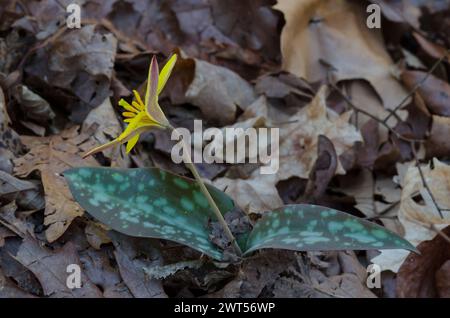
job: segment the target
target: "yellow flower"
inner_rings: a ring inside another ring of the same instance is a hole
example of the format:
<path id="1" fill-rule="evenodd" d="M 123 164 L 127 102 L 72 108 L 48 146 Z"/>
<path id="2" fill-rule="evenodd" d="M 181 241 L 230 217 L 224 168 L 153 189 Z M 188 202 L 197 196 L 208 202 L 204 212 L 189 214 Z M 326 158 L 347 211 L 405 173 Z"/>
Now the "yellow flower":
<path id="1" fill-rule="evenodd" d="M 137 91 L 133 90 L 135 98 L 131 105 L 123 99 L 119 100 L 119 105 L 123 107 L 126 111 L 121 114 L 125 117 L 124 122 L 129 123 L 124 131 L 117 138 L 110 142 L 93 149 L 86 153 L 84 157 L 100 152 L 115 145 L 120 144 L 127 143 L 126 149 L 127 153 L 135 146 L 141 133 L 153 127 L 161 128 L 165 129 L 171 126 L 161 109 L 158 102 L 158 97 L 165 86 L 175 64 L 178 56 L 174 53 L 159 74 L 158 64 L 154 55 L 149 68 L 147 83 L 145 98 L 145 104 Z"/>

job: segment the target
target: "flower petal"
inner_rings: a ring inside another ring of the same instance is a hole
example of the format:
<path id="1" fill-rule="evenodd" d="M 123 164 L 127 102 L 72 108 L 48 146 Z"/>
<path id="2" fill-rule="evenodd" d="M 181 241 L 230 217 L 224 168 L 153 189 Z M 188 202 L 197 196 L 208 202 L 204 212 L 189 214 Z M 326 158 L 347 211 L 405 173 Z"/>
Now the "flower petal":
<path id="1" fill-rule="evenodd" d="M 126 148 L 126 153 L 129 153 L 136 144 L 138 142 L 140 134 L 136 134 L 135 136 L 130 139 L 127 143 Z"/>
<path id="2" fill-rule="evenodd" d="M 159 75 L 159 80 L 158 85 L 157 92 L 158 96 L 164 88 L 167 82 L 176 63 L 177 59 L 177 55 L 173 54 L 168 61 L 164 66 L 161 71 Z"/>
<path id="3" fill-rule="evenodd" d="M 153 56 L 150 64 L 147 82 L 146 94 L 145 99 L 145 105 L 147 109 L 147 110 L 153 106 L 157 103 L 157 99 L 158 97 L 157 92 L 159 77 L 159 71 L 158 64 L 156 58 L 156 56 Z"/>
<path id="4" fill-rule="evenodd" d="M 158 103 L 158 96 L 157 92 L 159 77 L 159 73 L 157 61 L 155 56 L 153 56 L 150 66 L 149 71 L 149 75 L 147 81 L 146 101 L 145 105 L 148 116 L 158 122 L 160 126 L 169 126 L 169 122 L 162 111 Z"/>

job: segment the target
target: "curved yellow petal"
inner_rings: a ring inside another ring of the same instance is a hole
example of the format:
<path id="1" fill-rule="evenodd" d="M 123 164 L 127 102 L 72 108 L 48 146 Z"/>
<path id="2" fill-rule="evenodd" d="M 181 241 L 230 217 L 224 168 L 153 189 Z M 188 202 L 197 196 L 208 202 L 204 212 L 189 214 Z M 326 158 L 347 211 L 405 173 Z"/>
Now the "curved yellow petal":
<path id="1" fill-rule="evenodd" d="M 127 143 L 126 148 L 126 153 L 129 153 L 136 144 L 138 142 L 140 134 L 136 134 L 135 136 L 130 139 Z"/>
<path id="2" fill-rule="evenodd" d="M 161 95 L 160 94 L 164 88 L 167 82 L 176 63 L 177 59 L 177 55 L 173 54 L 168 61 L 164 66 L 161 71 L 159 75 L 159 80 L 157 88 L 157 95 Z"/>

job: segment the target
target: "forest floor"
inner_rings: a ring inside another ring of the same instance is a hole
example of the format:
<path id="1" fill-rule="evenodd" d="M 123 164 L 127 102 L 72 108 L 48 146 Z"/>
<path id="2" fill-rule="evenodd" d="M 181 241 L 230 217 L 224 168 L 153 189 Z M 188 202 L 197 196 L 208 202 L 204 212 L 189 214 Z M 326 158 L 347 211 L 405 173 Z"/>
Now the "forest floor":
<path id="1" fill-rule="evenodd" d="M 402 297 L 450 297 L 450 88 L 449 83 L 450 1 L 426 1 L 278 0 L 151 0 L 0 0 L 0 297 Z M 83 153 L 120 135 L 124 127 L 118 102 L 121 97 L 131 102 L 134 88 L 143 89 L 153 54 L 161 65 L 176 51 L 179 59 L 158 101 L 172 125 L 193 130 L 193 119 L 201 119 L 205 129 L 279 127 L 279 169 L 275 175 L 259 174 L 257 164 L 196 163 L 202 178 L 228 194 L 240 209 L 253 219 L 282 205 L 304 203 L 330 207 L 375 222 L 405 238 L 420 250 L 421 255 L 400 250 L 330 251 L 297 252 L 284 250 L 263 250 L 242 261 L 230 264 L 216 263 L 188 247 L 170 241 L 147 238 L 135 238 L 113 231 L 84 211 L 73 198 L 62 173 L 73 167 L 102 166 L 125 168 L 156 167 L 192 178 L 189 170 L 171 160 L 172 139 L 167 131 L 155 130 L 142 134 L 135 148 L 128 155 L 123 148 L 84 158 Z M 81 267 L 82 288 L 69 289 L 66 285 L 69 264 Z M 76 11 L 65 12 L 72 2 L 80 3 L 81 28 L 71 28 L 76 21 Z"/>

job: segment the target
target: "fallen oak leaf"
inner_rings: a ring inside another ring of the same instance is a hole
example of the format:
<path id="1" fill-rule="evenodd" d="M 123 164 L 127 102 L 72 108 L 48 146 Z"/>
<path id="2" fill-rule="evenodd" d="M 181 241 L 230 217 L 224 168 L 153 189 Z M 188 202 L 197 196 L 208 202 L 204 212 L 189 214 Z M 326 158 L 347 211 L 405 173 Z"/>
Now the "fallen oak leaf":
<path id="1" fill-rule="evenodd" d="M 91 157 L 84 160 L 81 156 L 85 150 L 83 144 L 89 143 L 90 134 L 78 134 L 78 127 L 73 127 L 57 135 L 46 137 L 36 137 L 22 136 L 22 141 L 30 150 L 27 154 L 20 158 L 14 160 L 15 168 L 15 175 L 21 177 L 26 177 L 32 172 L 37 170 L 40 172 L 45 194 L 45 212 L 44 225 L 49 226 L 45 231 L 46 238 L 49 242 L 53 242 L 61 236 L 71 223 L 74 218 L 83 215 L 83 210 L 73 199 L 67 186 L 65 179 L 61 176 L 62 172 L 69 168 L 87 166 L 98 166 L 98 163 Z"/>

